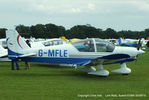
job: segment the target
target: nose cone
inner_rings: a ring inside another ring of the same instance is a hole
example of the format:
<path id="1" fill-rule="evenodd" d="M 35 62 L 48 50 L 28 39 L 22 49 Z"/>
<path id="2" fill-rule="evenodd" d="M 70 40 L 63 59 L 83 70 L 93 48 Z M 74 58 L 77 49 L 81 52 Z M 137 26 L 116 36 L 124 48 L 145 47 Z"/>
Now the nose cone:
<path id="1" fill-rule="evenodd" d="M 138 56 L 140 54 L 146 53 L 144 51 L 140 49 L 140 50 L 137 51 Z"/>
<path id="2" fill-rule="evenodd" d="M 114 51 L 114 53 L 126 54 L 130 56 L 135 56 L 145 53 L 144 51 L 140 49 L 141 50 L 137 50 L 137 48 L 131 47 L 116 47 Z"/>

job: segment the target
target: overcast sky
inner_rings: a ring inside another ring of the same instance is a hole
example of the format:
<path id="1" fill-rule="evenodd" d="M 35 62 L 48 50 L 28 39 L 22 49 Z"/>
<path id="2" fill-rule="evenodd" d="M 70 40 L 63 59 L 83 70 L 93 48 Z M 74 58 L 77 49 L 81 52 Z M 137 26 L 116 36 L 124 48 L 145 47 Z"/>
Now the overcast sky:
<path id="1" fill-rule="evenodd" d="M 149 28 L 149 0 L 0 0 L 0 28 L 10 28 L 12 29 L 17 25 L 21 24 L 29 26 L 31 25 L 42 24 L 52 23 L 57 25 L 61 25 L 68 29 L 76 25 L 81 25 L 90 24 L 96 28 L 100 28 L 104 30 L 107 28 L 112 28 L 116 30 L 116 31 L 125 30 L 141 31 L 145 29 L 145 28 Z"/>

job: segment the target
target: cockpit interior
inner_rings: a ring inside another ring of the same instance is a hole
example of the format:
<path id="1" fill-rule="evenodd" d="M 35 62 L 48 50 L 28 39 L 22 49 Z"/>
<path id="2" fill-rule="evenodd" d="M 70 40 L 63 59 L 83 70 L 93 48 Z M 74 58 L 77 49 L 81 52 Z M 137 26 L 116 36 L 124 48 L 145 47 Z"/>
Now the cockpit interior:
<path id="1" fill-rule="evenodd" d="M 105 41 L 101 39 L 95 38 L 88 38 L 90 39 L 80 40 L 82 41 L 73 42 L 72 45 L 81 52 L 113 52 L 113 51 L 115 47 L 115 45 L 109 42 Z"/>

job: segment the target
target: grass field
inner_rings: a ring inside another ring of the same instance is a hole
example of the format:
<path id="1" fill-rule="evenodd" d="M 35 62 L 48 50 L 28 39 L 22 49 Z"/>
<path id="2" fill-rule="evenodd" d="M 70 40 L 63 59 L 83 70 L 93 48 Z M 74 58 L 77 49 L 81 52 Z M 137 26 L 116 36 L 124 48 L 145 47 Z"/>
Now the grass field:
<path id="1" fill-rule="evenodd" d="M 15 71 L 10 70 L 10 62 L 0 62 L 0 100 L 87 100 L 97 100 L 101 99 L 116 100 L 149 100 L 149 52 L 146 52 L 146 53 L 139 56 L 138 60 L 133 62 L 127 63 L 127 66 L 132 69 L 132 73 L 126 76 L 120 75 L 121 74 L 110 73 L 110 76 L 106 77 L 100 77 L 89 75 L 85 74 L 87 73 L 77 71 L 73 68 L 67 67 L 62 67 L 57 65 L 53 65 L 41 63 L 31 63 L 31 67 L 30 70 L 25 70 L 24 67 L 25 66 L 23 62 L 20 63 L 21 69 L 22 70 L 13 70 Z M 110 71 L 116 68 L 118 68 L 121 66 L 118 64 L 114 64 L 112 65 L 108 65 L 104 66 L 104 68 L 109 70 Z M 124 97 L 120 97 L 120 95 L 124 95 Z M 87 96 L 89 97 L 84 97 Z"/>

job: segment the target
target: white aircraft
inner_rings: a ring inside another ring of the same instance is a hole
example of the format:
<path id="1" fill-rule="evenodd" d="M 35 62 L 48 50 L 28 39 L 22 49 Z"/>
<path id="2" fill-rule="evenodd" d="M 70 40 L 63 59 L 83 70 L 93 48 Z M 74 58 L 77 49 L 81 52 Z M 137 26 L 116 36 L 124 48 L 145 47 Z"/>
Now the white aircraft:
<path id="1" fill-rule="evenodd" d="M 8 58 L 8 54 L 7 49 L 4 49 L 0 44 L 0 61 L 9 61 Z"/>
<path id="2" fill-rule="evenodd" d="M 43 47 L 44 46 L 51 46 L 55 45 L 66 44 L 67 43 L 66 40 L 65 40 L 62 38 L 58 38 L 46 39 L 38 38 L 40 39 L 31 38 L 30 39 L 26 39 L 24 40 L 29 40 L 31 44 L 31 47 L 38 47 L 38 45 Z"/>
<path id="3" fill-rule="evenodd" d="M 124 46 L 129 46 L 134 47 L 145 46 L 146 44 L 145 38 L 144 40 L 143 38 L 139 40 L 133 39 L 124 39 L 120 38 L 118 39 L 119 41 L 119 45 Z"/>
<path id="4" fill-rule="evenodd" d="M 5 48 L 7 48 L 6 39 L 4 38 L 2 39 L 0 39 L 0 45 Z"/>
<path id="5" fill-rule="evenodd" d="M 102 39 L 92 38 L 86 39 L 72 43 L 50 46 L 46 47 L 30 48 L 25 42 L 19 34 L 14 30 L 7 30 L 6 33 L 8 49 L 8 55 L 9 59 L 14 60 L 18 60 L 18 59 L 22 61 L 33 62 L 53 63 L 58 64 L 68 64 L 81 65 L 85 67 L 83 68 L 78 69 L 78 70 L 87 72 L 89 74 L 101 76 L 108 76 L 110 71 L 103 69 L 103 65 L 106 64 L 121 63 L 120 68 L 113 70 L 112 72 L 124 74 L 129 74 L 132 70 L 126 66 L 126 62 L 128 62 L 136 60 L 136 56 L 140 54 L 144 53 L 144 51 L 140 49 L 138 51 L 136 48 L 130 47 L 119 47 L 112 44 L 108 42 L 101 40 Z M 97 66 L 97 71 L 93 66 L 98 65 Z"/>
<path id="6" fill-rule="evenodd" d="M 120 44 L 118 43 L 118 39 L 104 39 L 104 40 L 116 45 Z"/>
<path id="7" fill-rule="evenodd" d="M 67 43 L 63 40 L 59 38 L 55 38 L 53 39 L 48 39 L 44 41 L 40 42 L 45 46 L 51 46 L 58 45 L 65 44 Z"/>

